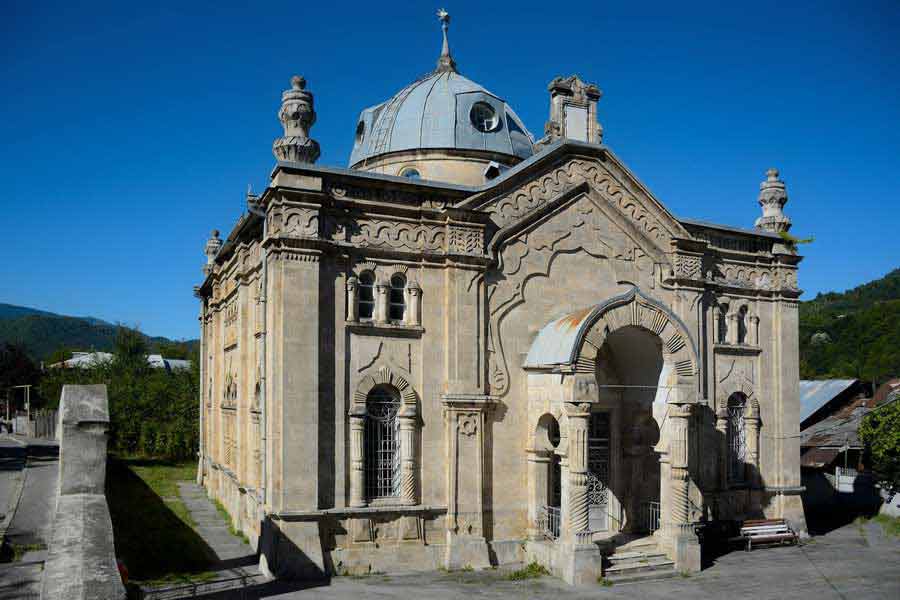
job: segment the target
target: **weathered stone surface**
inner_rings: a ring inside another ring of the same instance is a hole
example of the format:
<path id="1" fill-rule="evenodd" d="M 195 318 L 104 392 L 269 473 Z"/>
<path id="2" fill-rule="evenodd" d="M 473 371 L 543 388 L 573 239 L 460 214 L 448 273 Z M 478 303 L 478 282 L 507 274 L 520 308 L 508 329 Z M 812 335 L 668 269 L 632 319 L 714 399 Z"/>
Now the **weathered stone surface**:
<path id="1" fill-rule="evenodd" d="M 112 524 L 104 492 L 107 437 L 109 418 L 106 385 L 66 385 L 63 389 L 60 402 L 60 441 L 59 482 L 48 553 L 41 584 L 41 598 L 46 599 L 101 600 L 125 598 L 125 590 L 116 563 Z"/>

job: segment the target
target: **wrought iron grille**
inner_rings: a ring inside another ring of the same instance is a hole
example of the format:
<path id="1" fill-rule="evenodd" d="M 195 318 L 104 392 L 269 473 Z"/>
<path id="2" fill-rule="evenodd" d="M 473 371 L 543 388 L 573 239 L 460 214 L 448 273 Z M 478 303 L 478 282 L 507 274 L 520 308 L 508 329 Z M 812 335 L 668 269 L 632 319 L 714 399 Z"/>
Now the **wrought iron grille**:
<path id="1" fill-rule="evenodd" d="M 746 444 L 746 436 L 744 415 L 745 411 L 745 402 L 742 396 L 736 395 L 729 399 L 728 410 L 728 421 L 727 438 L 729 454 L 729 468 L 728 472 L 729 480 L 733 482 L 743 482 L 745 478 Z"/>
<path id="2" fill-rule="evenodd" d="M 659 529 L 660 521 L 660 511 L 661 513 L 660 503 L 655 501 L 646 501 L 641 503 L 641 526 L 642 530 L 652 533 Z"/>
<path id="3" fill-rule="evenodd" d="M 603 531 L 608 529 L 608 488 L 610 477 L 610 426 L 608 413 L 591 413 L 588 432 L 588 466 L 587 483 L 589 514 L 589 529 L 593 531 Z"/>
<path id="4" fill-rule="evenodd" d="M 548 538 L 554 540 L 559 537 L 560 529 L 561 509 L 557 506 L 549 506 L 545 505 L 541 507 L 539 518 L 539 527 L 542 533 Z"/>
<path id="5" fill-rule="evenodd" d="M 367 414 L 365 435 L 366 449 L 365 457 L 366 485 L 367 497 L 371 499 L 398 496 L 400 484 L 400 436 L 398 412 L 400 405 L 399 395 L 392 389 L 386 386 L 376 386 L 369 394 L 367 400 Z"/>

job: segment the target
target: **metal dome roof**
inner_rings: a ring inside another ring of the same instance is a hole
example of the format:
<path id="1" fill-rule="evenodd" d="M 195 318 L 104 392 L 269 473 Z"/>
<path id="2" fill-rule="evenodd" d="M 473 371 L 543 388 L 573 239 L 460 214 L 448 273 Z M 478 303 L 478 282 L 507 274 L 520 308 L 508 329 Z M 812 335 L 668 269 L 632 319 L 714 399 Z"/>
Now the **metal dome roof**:
<path id="1" fill-rule="evenodd" d="M 462 149 L 504 154 L 524 159 L 532 156 L 534 139 L 508 104 L 502 99 L 451 69 L 439 69 L 405 87 L 384 103 L 365 109 L 358 118 L 356 139 L 349 163 L 351 167 L 382 154 L 413 149 Z M 488 104 L 496 116 L 492 126 L 485 131 L 476 127 L 472 108 L 479 103 Z"/>

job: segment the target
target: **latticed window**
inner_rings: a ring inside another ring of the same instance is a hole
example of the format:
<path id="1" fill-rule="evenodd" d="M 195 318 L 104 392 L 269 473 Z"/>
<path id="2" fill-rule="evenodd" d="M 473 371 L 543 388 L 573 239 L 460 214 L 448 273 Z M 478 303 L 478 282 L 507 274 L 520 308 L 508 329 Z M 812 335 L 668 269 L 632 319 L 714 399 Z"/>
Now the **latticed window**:
<path id="1" fill-rule="evenodd" d="M 745 479 L 746 445 L 745 411 L 746 403 L 746 396 L 741 393 L 735 393 L 728 399 L 728 416 L 727 433 L 728 455 L 728 480 L 733 483 L 742 483 Z"/>
<path id="2" fill-rule="evenodd" d="M 378 385 L 370 391 L 367 398 L 367 415 L 365 431 L 365 459 L 366 496 L 370 499 L 399 496 L 400 478 L 400 433 L 398 413 L 401 404 L 399 393 L 390 386 Z"/>
<path id="3" fill-rule="evenodd" d="M 400 274 L 395 274 L 390 281 L 389 304 L 389 319 L 392 321 L 401 321 L 404 319 L 406 307 L 405 294 L 406 280 L 404 276 Z"/>
<path id="4" fill-rule="evenodd" d="M 610 430 L 609 413 L 601 412 L 595 412 L 590 415 L 588 434 L 588 480 L 589 528 L 593 531 L 602 531 L 608 529 L 608 488 L 610 476 Z"/>
<path id="5" fill-rule="evenodd" d="M 375 305 L 374 285 L 375 279 L 374 274 L 370 271 L 365 271 L 359 276 L 358 285 L 358 290 L 359 298 L 358 303 L 359 317 L 363 319 L 371 319 L 374 313 Z"/>

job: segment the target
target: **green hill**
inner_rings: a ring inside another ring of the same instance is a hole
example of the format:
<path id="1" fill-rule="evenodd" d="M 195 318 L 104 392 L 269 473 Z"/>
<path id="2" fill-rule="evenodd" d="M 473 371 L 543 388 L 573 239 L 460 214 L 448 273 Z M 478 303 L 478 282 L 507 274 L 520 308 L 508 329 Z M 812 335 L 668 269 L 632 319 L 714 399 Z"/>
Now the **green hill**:
<path id="1" fill-rule="evenodd" d="M 895 269 L 882 278 L 841 293 L 832 292 L 818 295 L 812 300 L 802 303 L 800 307 L 800 333 L 801 377 L 805 379 L 850 377 L 881 382 L 891 377 L 900 376 L 900 269 Z"/>
<path id="2" fill-rule="evenodd" d="M 88 351 L 112 351 L 116 335 L 117 326 L 93 317 L 70 317 L 26 307 L 0 303 L 0 345 L 10 343 L 23 345 L 30 356 L 35 360 L 46 360 L 53 352 L 62 349 Z M 147 343 L 152 352 L 159 352 L 170 358 L 187 357 L 197 345 L 197 341 L 174 341 L 164 337 L 147 337 Z"/>

